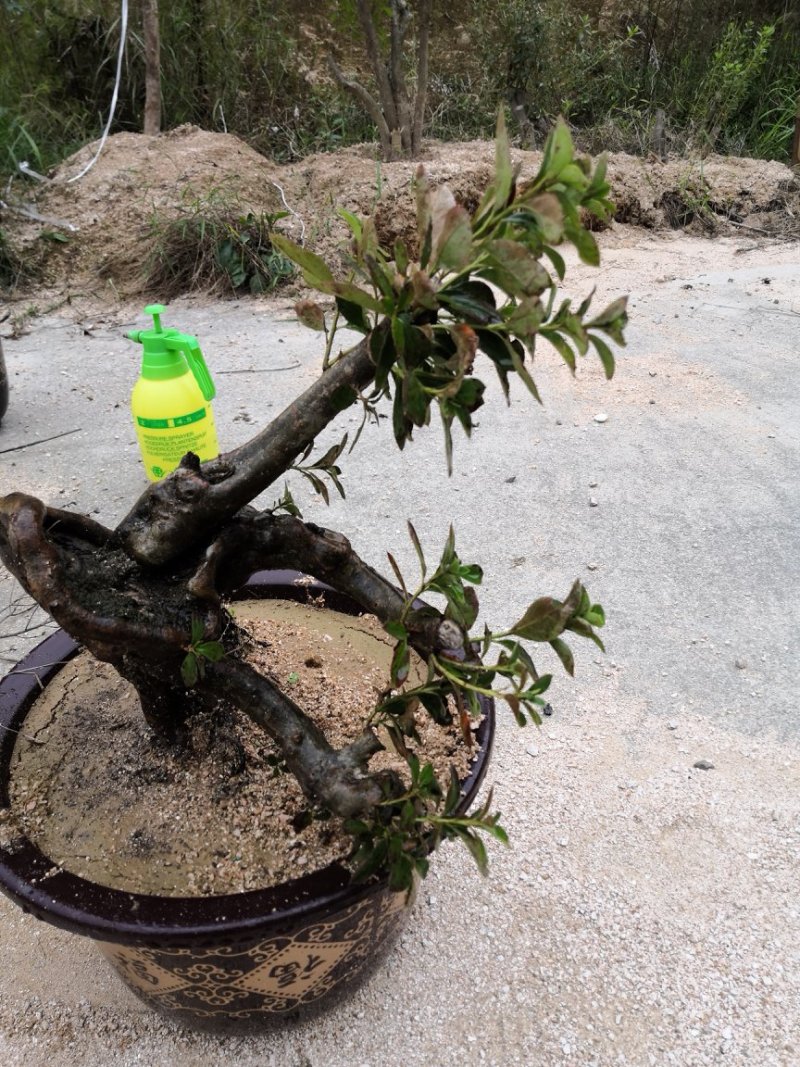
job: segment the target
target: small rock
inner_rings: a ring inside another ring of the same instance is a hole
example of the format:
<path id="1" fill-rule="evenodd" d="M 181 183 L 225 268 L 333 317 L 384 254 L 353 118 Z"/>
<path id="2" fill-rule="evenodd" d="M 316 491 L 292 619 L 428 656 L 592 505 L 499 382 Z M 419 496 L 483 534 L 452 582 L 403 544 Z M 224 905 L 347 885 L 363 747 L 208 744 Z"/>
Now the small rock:
<path id="1" fill-rule="evenodd" d="M 563 424 L 562 420 L 558 419 L 557 419 L 555 423 L 558 426 L 564 425 Z"/>
<path id="2" fill-rule="evenodd" d="M 770 439 L 775 439 L 776 434 L 774 434 L 771 433 L 766 436 Z"/>
<path id="3" fill-rule="evenodd" d="M 708 770 L 715 769 L 714 764 L 709 761 L 705 759 L 701 759 L 696 761 L 693 765 L 694 768 L 704 770 Z"/>
<path id="4" fill-rule="evenodd" d="M 591 571 L 595 571 L 598 567 L 598 563 L 588 563 L 587 565 L 587 569 Z"/>
<path id="5" fill-rule="evenodd" d="M 516 475 L 514 475 L 504 480 L 506 485 L 507 484 L 513 484 L 516 480 Z"/>
<path id="6" fill-rule="evenodd" d="M 608 415 L 602 412 L 594 415 L 594 421 L 598 423 L 605 423 L 608 419 Z"/>
<path id="7" fill-rule="evenodd" d="M 747 666 L 747 662 L 741 659 L 735 659 L 735 667 L 740 670 L 745 670 Z"/>
<path id="8" fill-rule="evenodd" d="M 673 731 L 678 730 L 678 723 L 674 720 L 670 720 L 667 724 L 667 729 Z"/>
<path id="9" fill-rule="evenodd" d="M 657 376 L 657 372 L 655 371 L 649 371 L 649 376 L 652 377 L 653 377 Z"/>
<path id="10" fill-rule="evenodd" d="M 529 745 L 526 749 L 526 753 L 532 757 L 537 757 L 539 754 L 539 749 L 534 745 Z"/>
<path id="11" fill-rule="evenodd" d="M 589 488 L 595 488 L 599 485 L 597 481 L 593 481 L 589 483 Z"/>
<path id="12" fill-rule="evenodd" d="M 596 507 L 598 506 L 598 502 L 596 498 L 590 496 L 589 501 L 589 506 L 592 507 Z"/>
<path id="13" fill-rule="evenodd" d="M 656 401 L 654 399 L 650 399 L 649 402 L 650 405 L 655 405 Z"/>

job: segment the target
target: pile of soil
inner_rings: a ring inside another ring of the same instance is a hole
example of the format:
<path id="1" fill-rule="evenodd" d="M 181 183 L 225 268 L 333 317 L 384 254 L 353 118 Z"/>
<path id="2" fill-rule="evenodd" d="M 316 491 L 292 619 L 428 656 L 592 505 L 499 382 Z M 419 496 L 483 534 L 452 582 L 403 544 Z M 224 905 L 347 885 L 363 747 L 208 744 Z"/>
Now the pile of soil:
<path id="1" fill-rule="evenodd" d="M 52 183 L 31 188 L 15 184 L 8 201 L 28 204 L 45 222 L 7 211 L 1 221 L 11 250 L 23 257 L 38 285 L 91 296 L 136 296 L 147 292 L 146 280 L 159 227 L 171 218 L 190 217 L 226 205 L 241 214 L 291 210 L 279 227 L 325 257 L 334 256 L 348 232 L 336 209 L 374 215 L 380 237 L 389 242 L 414 233 L 414 202 L 410 185 L 416 162 L 379 163 L 374 145 L 355 146 L 279 167 L 233 136 L 185 126 L 156 137 L 121 132 L 110 138 L 95 166 L 77 182 L 67 183 L 91 158 L 95 145 L 86 146 L 52 173 Z M 697 233 L 716 234 L 742 229 L 758 236 L 800 236 L 800 180 L 791 169 L 777 162 L 714 156 L 701 161 L 644 159 L 624 154 L 610 154 L 608 172 L 616 208 L 615 222 L 654 229 L 685 228 Z M 446 182 L 469 209 L 476 205 L 492 174 L 494 148 L 488 141 L 461 143 L 427 143 L 421 160 L 434 183 Z M 537 172 L 541 153 L 515 150 L 523 180 Z"/>

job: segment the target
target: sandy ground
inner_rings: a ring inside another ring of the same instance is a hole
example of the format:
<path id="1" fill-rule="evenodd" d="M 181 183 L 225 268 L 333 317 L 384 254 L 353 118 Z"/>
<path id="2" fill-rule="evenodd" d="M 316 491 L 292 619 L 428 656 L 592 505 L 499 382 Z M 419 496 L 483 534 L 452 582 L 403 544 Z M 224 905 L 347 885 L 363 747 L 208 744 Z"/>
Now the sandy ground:
<path id="1" fill-rule="evenodd" d="M 553 355 L 542 359 L 538 379 L 547 407 L 535 410 L 519 390 L 507 411 L 495 389 L 472 442 L 456 441 L 456 474 L 446 479 L 440 440 L 434 430 L 397 456 L 385 428 L 371 429 L 347 466 L 348 506 L 325 507 L 298 490 L 307 518 L 345 530 L 364 557 L 382 568 L 387 547 L 411 570 L 414 554 L 402 531 L 408 516 L 428 545 L 438 547 L 454 521 L 462 558 L 483 564 L 486 574 L 482 607 L 487 620 L 507 623 L 538 592 L 564 593 L 577 574 L 609 611 L 607 658 L 580 646 L 576 681 L 559 678 L 553 696 L 556 712 L 542 730 L 521 732 L 502 715 L 491 779 L 513 846 L 493 848 L 490 878 L 483 882 L 453 847 L 439 854 L 397 949 L 352 999 L 320 1018 L 262 1037 L 217 1038 L 178 1029 L 150 1014 L 112 977 L 90 943 L 47 928 L 0 900 L 0 1060 L 11 1067 L 127 1065 L 390 1065 L 475 1064 L 795 1067 L 800 1060 L 800 905 L 797 892 L 800 827 L 797 611 L 800 429 L 797 422 L 800 245 L 728 238 L 716 241 L 621 230 L 603 236 L 606 266 L 598 299 L 632 292 L 630 340 L 612 384 L 587 362 L 573 383 Z M 22 487 L 114 523 L 143 482 L 125 405 L 136 374 L 135 355 L 120 334 L 137 310 L 123 307 L 112 321 L 77 303 L 69 317 L 37 319 L 27 336 L 4 342 L 13 390 L 0 448 L 13 448 L 62 430 L 81 429 L 58 442 L 1 455 L 0 492 Z M 224 304 L 184 301 L 169 309 L 172 323 L 199 334 L 212 370 L 248 372 L 219 377 L 217 419 L 226 447 L 238 443 L 317 371 L 309 342 L 284 305 L 261 301 Z M 9 636 L 0 646 L 6 660 L 19 656 L 30 640 Z M 572 287 L 582 293 L 596 280 L 579 268 Z M 0 605 L 14 596 L 8 578 L 0 579 Z"/>

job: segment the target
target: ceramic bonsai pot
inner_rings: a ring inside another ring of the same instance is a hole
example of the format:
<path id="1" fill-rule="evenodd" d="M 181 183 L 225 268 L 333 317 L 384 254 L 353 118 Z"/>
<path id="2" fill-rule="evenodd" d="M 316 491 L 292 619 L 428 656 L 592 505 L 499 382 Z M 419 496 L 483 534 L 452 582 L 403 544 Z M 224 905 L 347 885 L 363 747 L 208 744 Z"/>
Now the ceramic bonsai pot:
<path id="1" fill-rule="evenodd" d="M 25 911 L 58 927 L 93 938 L 127 986 L 150 1006 L 189 1025 L 227 1027 L 238 1022 L 267 1023 L 324 1005 L 367 974 L 397 935 L 409 910 L 405 893 L 392 893 L 384 877 L 354 886 L 345 867 L 338 863 L 271 888 L 228 895 L 179 898 L 136 894 L 99 885 L 57 867 L 28 838 L 20 836 L 0 847 L 0 888 Z M 78 652 L 78 645 L 61 630 L 41 644 L 0 683 L 0 807 L 9 807 L 9 770 L 15 738 L 38 692 Z M 318 583 L 298 585 L 293 572 L 259 572 L 241 591 L 242 598 L 274 597 L 304 601 L 309 594 L 324 595 L 326 607 L 356 615 L 360 609 L 347 597 Z M 494 729 L 494 707 L 488 700 L 477 735 L 478 753 L 463 787 L 459 811 L 467 811 L 486 773 Z"/>

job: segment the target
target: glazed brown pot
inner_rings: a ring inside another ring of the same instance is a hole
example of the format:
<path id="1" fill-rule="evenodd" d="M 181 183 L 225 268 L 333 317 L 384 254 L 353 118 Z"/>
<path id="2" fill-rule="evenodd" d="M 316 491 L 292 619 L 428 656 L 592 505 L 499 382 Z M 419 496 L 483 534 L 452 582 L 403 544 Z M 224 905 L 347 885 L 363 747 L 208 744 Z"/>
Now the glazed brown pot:
<path id="1" fill-rule="evenodd" d="M 390 891 L 385 876 L 354 886 L 345 867 L 339 863 L 271 888 L 228 895 L 182 898 L 135 894 L 102 886 L 60 869 L 28 839 L 22 835 L 0 849 L 0 889 L 26 911 L 60 928 L 91 937 L 129 988 L 152 1007 L 190 1025 L 210 1027 L 269 1022 L 323 1005 L 367 974 L 396 937 L 409 910 L 405 894 Z M 62 630 L 40 643 L 0 684 L 0 807 L 9 807 L 8 777 L 15 737 L 41 687 L 80 649 Z M 241 598 L 269 597 L 304 601 L 308 595 L 323 595 L 329 608 L 357 615 L 361 611 L 350 598 L 319 584 L 294 584 L 298 576 L 291 572 L 260 572 L 241 590 Z M 478 754 L 463 785 L 459 812 L 467 811 L 486 773 L 494 729 L 494 706 L 486 700 L 483 720 L 477 732 Z"/>

